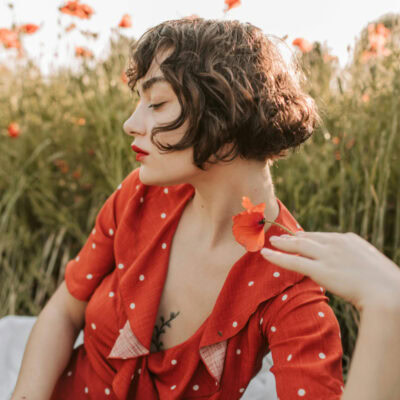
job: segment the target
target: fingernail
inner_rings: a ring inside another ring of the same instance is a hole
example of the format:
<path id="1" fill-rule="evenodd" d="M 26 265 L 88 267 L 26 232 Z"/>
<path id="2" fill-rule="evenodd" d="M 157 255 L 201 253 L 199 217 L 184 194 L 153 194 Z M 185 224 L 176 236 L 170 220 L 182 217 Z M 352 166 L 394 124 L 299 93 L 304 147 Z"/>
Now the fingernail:
<path id="1" fill-rule="evenodd" d="M 270 239 L 270 240 L 274 241 L 275 240 L 277 240 L 281 238 L 278 236 L 271 236 Z"/>
<path id="2" fill-rule="evenodd" d="M 266 248 L 264 248 L 261 250 L 261 254 L 266 256 L 271 255 L 275 254 L 273 253 L 275 252 L 271 250 Z"/>

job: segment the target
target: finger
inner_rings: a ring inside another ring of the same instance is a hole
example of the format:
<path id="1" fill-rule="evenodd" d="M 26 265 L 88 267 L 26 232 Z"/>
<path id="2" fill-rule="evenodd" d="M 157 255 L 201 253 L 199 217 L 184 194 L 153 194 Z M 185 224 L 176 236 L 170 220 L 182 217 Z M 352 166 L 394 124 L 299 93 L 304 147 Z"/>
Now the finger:
<path id="1" fill-rule="evenodd" d="M 315 241 L 322 244 L 328 244 L 333 242 L 337 242 L 343 235 L 343 233 L 329 232 L 321 232 L 317 231 L 313 232 L 299 231 L 295 233 L 295 237 L 302 237 L 314 240 Z"/>
<path id="2" fill-rule="evenodd" d="M 292 255 L 269 249 L 265 248 L 260 251 L 262 256 L 274 264 L 289 270 L 297 272 L 311 277 L 316 268 L 316 261 L 303 257 L 296 255 Z"/>
<path id="3" fill-rule="evenodd" d="M 301 236 L 295 236 L 284 235 L 280 236 L 270 236 L 270 243 L 275 247 L 286 252 L 296 253 L 313 259 L 318 259 L 324 256 L 326 252 L 325 249 L 325 245 L 321 244 L 314 240 Z"/>

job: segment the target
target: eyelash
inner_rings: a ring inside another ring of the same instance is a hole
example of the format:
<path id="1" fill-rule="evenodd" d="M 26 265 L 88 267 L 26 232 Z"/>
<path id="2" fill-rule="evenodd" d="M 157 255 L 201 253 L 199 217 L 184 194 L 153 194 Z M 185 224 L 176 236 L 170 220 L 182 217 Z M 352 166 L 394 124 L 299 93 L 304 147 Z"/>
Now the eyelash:
<path id="1" fill-rule="evenodd" d="M 162 102 L 162 103 L 155 104 L 151 104 L 148 108 L 159 109 L 157 108 L 161 107 L 161 105 L 162 105 L 166 102 Z"/>

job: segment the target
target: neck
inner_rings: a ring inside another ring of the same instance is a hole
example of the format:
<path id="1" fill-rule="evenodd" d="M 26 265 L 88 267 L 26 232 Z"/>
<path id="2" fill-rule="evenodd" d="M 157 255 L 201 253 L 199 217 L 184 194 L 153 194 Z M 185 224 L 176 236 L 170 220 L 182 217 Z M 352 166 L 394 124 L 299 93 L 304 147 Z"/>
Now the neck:
<path id="1" fill-rule="evenodd" d="M 232 232 L 233 216 L 245 210 L 242 205 L 242 196 L 248 196 L 254 205 L 265 203 L 264 217 L 270 221 L 275 220 L 279 213 L 279 207 L 274 193 L 274 189 L 268 164 L 238 159 L 231 163 L 214 165 L 207 171 L 193 178 L 190 184 L 194 186 L 195 190 L 194 196 L 187 205 L 187 212 L 189 219 L 196 227 L 194 234 L 197 241 L 202 247 L 211 250 L 223 244 L 230 243 L 235 240 Z M 267 230 L 271 224 L 266 223 L 264 229 Z"/>

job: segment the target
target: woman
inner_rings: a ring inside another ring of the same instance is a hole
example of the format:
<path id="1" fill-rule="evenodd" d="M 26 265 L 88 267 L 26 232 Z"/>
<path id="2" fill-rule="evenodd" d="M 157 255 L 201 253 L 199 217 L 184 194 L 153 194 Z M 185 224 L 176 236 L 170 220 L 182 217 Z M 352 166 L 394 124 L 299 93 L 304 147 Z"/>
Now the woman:
<path id="1" fill-rule="evenodd" d="M 282 253 L 269 249 L 261 250 L 264 257 L 279 266 L 310 276 L 315 281 L 334 293 L 353 303 L 361 313 L 361 321 L 357 343 L 342 400 L 362 399 L 367 400 L 383 399 L 388 400 L 399 400 L 400 393 L 400 268 L 367 242 L 353 233 L 344 233 L 298 232 L 295 236 L 270 237 L 270 241 L 276 248 L 286 253 Z"/>
<path id="2" fill-rule="evenodd" d="M 66 265 L 65 279 L 40 314 L 28 342 L 14 396 L 17 400 L 24 395 L 31 399 L 109 398 L 114 399 L 183 399 L 190 398 L 233 399 L 241 397 L 250 381 L 260 368 L 264 356 L 271 350 L 279 400 L 299 398 L 332 400 L 341 398 L 343 387 L 341 360 L 342 354 L 339 325 L 322 287 L 303 274 L 283 269 L 266 260 L 259 252 L 272 236 L 302 230 L 299 224 L 275 195 L 269 167 L 272 160 L 283 157 L 310 137 L 319 119 L 314 103 L 301 89 L 272 42 L 257 27 L 237 22 L 198 19 L 167 21 L 149 30 L 134 44 L 131 65 L 127 72 L 130 87 L 140 95 L 140 102 L 124 126 L 125 132 L 133 138 L 133 146 L 142 165 L 130 174 L 107 200 L 97 216 L 95 227 L 78 255 Z M 85 336 L 84 345 L 72 350 L 74 340 L 83 327 Z M 241 222 L 257 222 L 251 231 Z"/>

